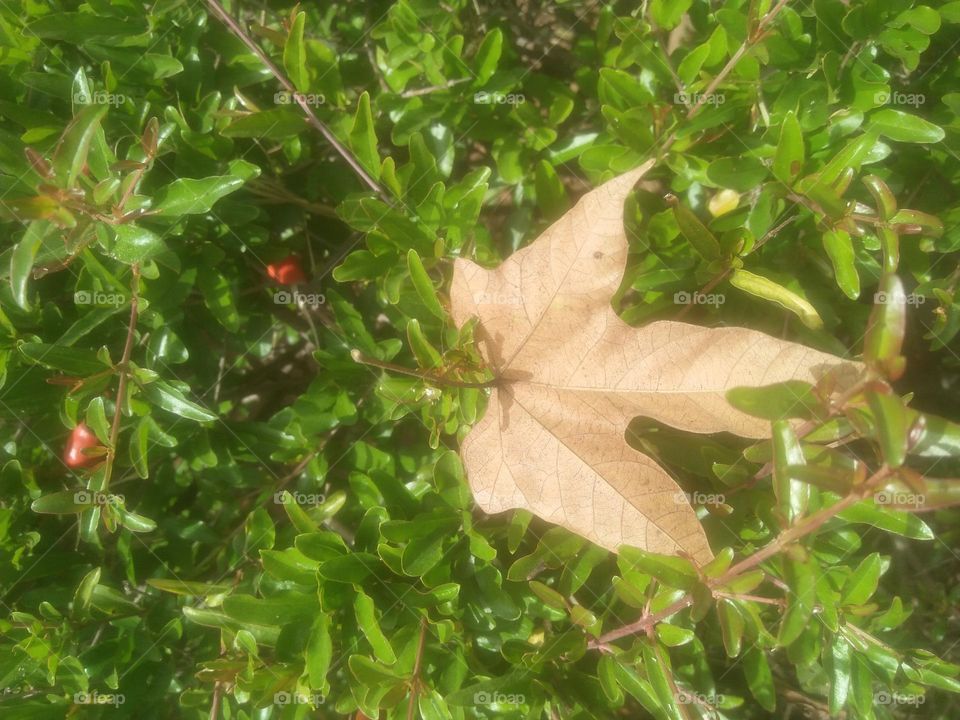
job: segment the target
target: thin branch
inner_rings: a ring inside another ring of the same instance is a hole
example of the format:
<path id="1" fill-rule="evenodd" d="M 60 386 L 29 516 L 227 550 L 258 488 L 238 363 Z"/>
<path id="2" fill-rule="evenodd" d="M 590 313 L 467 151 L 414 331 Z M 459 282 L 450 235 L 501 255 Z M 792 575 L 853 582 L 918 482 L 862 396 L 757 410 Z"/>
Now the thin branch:
<path id="1" fill-rule="evenodd" d="M 121 360 L 117 366 L 119 373 L 119 380 L 114 414 L 111 428 L 107 453 L 107 460 L 104 471 L 103 490 L 106 491 L 109 486 L 115 457 L 122 416 L 122 412 L 129 376 L 129 368 L 139 311 L 138 304 L 139 280 L 140 274 L 138 265 L 131 265 L 132 274 L 130 312 L 126 339 Z"/>
<path id="2" fill-rule="evenodd" d="M 722 575 L 709 581 L 707 586 L 712 590 L 723 587 L 742 574 L 782 551 L 788 545 L 814 532 L 833 517 L 862 500 L 887 479 L 894 471 L 884 465 L 861 485 L 848 495 L 836 503 L 811 515 L 785 531 L 774 540 L 753 554 L 731 567 Z M 688 593 L 666 608 L 652 615 L 646 615 L 635 622 L 609 632 L 589 643 L 588 647 L 598 649 L 618 639 L 643 632 L 647 632 L 654 626 L 694 603 L 692 593 Z"/>
<path id="3" fill-rule="evenodd" d="M 428 627 L 428 622 L 426 616 L 421 617 L 421 624 L 418 644 L 410 687 L 410 699 L 407 712 L 407 720 L 413 720 L 415 713 L 416 704 L 421 685 L 421 680 L 420 676 L 423 656 L 425 647 L 425 643 Z"/>
<path id="4" fill-rule="evenodd" d="M 371 189 L 386 200 L 387 196 L 381 187 L 363 168 L 349 150 L 345 147 L 316 115 L 306 100 L 280 70 L 234 18 L 229 15 L 217 0 L 207 0 L 211 10 L 229 29 L 237 37 L 260 59 L 277 80 L 291 96 L 306 116 L 308 123 L 318 130 L 337 152 L 348 164 L 357 176 Z"/>
<path id="5" fill-rule="evenodd" d="M 747 37 L 730 58 L 726 64 L 721 70 L 711 81 L 703 92 L 699 94 L 693 107 L 688 111 L 687 120 L 692 119 L 699 111 L 702 106 L 709 101 L 717 89 L 725 80 L 745 54 L 753 48 L 765 35 L 765 29 L 785 7 L 789 0 L 780 0 L 780 2 L 759 21 L 754 31 L 749 33 Z"/>

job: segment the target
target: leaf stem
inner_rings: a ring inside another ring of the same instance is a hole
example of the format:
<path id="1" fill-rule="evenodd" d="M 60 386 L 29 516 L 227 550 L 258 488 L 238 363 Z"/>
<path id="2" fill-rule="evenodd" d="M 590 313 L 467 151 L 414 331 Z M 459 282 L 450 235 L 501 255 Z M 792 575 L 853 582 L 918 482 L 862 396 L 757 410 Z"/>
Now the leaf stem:
<path id="1" fill-rule="evenodd" d="M 496 386 L 499 382 L 498 377 L 492 380 L 480 382 L 466 382 L 441 377 L 429 372 L 411 369 L 391 363 L 375 359 L 365 355 L 359 349 L 352 349 L 351 354 L 352 359 L 356 362 L 409 376 L 416 377 L 427 382 L 441 386 L 468 388 L 487 388 Z"/>

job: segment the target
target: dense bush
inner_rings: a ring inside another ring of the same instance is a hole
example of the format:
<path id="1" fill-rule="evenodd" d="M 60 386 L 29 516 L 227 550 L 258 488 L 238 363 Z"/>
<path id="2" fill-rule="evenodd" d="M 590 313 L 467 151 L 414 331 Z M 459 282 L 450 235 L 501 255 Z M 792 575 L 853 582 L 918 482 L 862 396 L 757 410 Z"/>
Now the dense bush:
<path id="1" fill-rule="evenodd" d="M 309 5 L 10 1 L 0 5 L 0 217 L 4 231 L 0 322 L 0 718 L 272 718 L 955 717 L 959 687 L 957 531 L 960 465 L 960 298 L 959 2 L 929 7 L 907 0 L 598 3 L 336 2 Z M 468 326 L 458 330 L 447 315 L 453 257 L 494 265 L 543 231 L 588 189 L 651 158 L 658 160 L 625 209 L 632 251 L 614 308 L 632 325 L 659 319 L 749 327 L 864 363 L 869 375 L 847 392 L 800 383 L 730 396 L 738 406 L 772 421 L 770 441 L 692 435 L 639 418 L 628 439 L 671 471 L 697 509 L 717 558 L 707 566 L 627 548 L 615 555 L 522 510 L 487 516 L 476 508 L 456 449 L 484 408 L 483 369 Z"/>

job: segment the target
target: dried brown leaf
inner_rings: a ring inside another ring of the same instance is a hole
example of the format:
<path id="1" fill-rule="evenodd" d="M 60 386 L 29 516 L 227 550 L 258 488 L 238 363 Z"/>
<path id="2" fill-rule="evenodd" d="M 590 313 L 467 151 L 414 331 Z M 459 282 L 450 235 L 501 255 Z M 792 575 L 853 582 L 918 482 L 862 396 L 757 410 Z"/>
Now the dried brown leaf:
<path id="1" fill-rule="evenodd" d="M 713 557 L 703 529 L 676 482 L 651 458 L 628 445 L 623 435 L 632 417 L 645 416 L 695 434 L 725 431 L 757 439 L 769 435 L 769 423 L 740 412 L 726 402 L 725 391 L 738 386 L 760 386 L 795 379 L 815 381 L 827 370 L 844 360 L 743 327 L 711 329 L 678 322 L 658 321 L 639 329 L 629 326 L 616 315 L 609 304 L 622 279 L 628 248 L 622 216 L 625 197 L 652 164 L 648 163 L 591 191 L 537 239 L 490 271 L 466 259 L 456 260 L 451 293 L 452 315 L 458 327 L 476 315 L 478 348 L 500 381 L 492 390 L 486 412 L 465 438 L 460 451 L 476 501 L 489 514 L 521 507 L 613 551 L 624 543 L 661 554 L 687 553 L 702 564 Z"/>

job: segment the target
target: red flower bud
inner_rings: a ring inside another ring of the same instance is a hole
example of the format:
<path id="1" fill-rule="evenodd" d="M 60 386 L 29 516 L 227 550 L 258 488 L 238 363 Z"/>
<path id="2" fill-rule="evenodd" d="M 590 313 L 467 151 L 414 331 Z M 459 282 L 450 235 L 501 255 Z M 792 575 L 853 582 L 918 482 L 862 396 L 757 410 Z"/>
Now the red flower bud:
<path id="1" fill-rule="evenodd" d="M 69 468 L 85 468 L 97 464 L 102 458 L 98 456 L 87 455 L 82 451 L 99 446 L 99 441 L 94 433 L 84 422 L 76 424 L 70 435 L 64 454 L 64 461 Z"/>
<path id="2" fill-rule="evenodd" d="M 307 278 L 296 255 L 291 255 L 281 260 L 267 266 L 267 272 L 270 277 L 280 284 L 285 285 L 292 285 L 304 283 Z"/>

